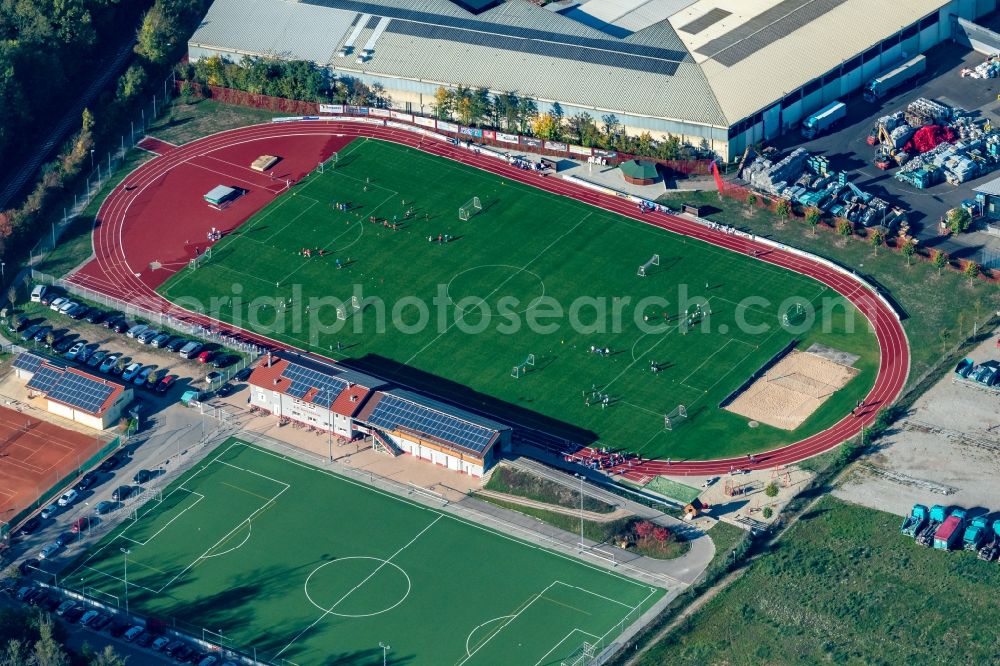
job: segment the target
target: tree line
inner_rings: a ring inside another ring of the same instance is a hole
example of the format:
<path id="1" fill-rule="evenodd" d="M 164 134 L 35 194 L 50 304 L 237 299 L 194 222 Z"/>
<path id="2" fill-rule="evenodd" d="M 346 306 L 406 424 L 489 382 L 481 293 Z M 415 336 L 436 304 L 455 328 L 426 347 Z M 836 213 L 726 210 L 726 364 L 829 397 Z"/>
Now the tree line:
<path id="1" fill-rule="evenodd" d="M 87 82 L 100 44 L 113 43 L 107 30 L 136 31 L 135 58 L 113 88 L 102 92 L 92 107 L 100 112 L 86 109 L 82 112 L 79 131 L 61 147 L 57 157 L 43 167 L 41 177 L 20 205 L 0 212 L 0 252 L 7 261 L 25 252 L 73 200 L 72 189 L 81 186 L 91 171 L 91 152 L 117 149 L 124 134 L 129 134 L 129 121 L 137 117 L 170 69 L 170 65 L 185 51 L 187 39 L 207 9 L 211 0 L 157 0 L 151 3 L 121 3 L 130 7 L 130 12 L 112 13 L 120 0 L 58 0 L 24 1 L 0 0 L 0 34 L 17 34 L 14 50 L 20 52 L 26 43 L 32 45 L 41 64 L 32 70 L 36 75 L 44 67 L 60 68 L 65 64 L 65 73 L 71 77 L 77 73 Z M 3 67 L 3 49 L 11 46 L 5 42 L 0 45 L 0 102 L 23 99 L 31 86 L 58 88 L 63 79 L 56 75 L 26 84 L 20 70 Z M 10 124 L 4 114 L 22 114 L 39 103 L 36 99 L 26 106 L 13 108 L 7 103 L 0 103 L 0 149 L 20 127 L 16 120 Z M 41 44 L 53 45 L 64 60 L 60 61 L 46 53 Z M 44 128 L 37 118 L 27 118 L 33 125 Z M 50 94 L 44 100 L 54 103 Z"/>
<path id="2" fill-rule="evenodd" d="M 125 666 L 126 661 L 110 645 L 97 652 L 84 643 L 82 654 L 65 649 L 66 632 L 63 626 L 54 622 L 50 615 L 21 608 L 2 608 L 0 612 L 0 666 Z"/>

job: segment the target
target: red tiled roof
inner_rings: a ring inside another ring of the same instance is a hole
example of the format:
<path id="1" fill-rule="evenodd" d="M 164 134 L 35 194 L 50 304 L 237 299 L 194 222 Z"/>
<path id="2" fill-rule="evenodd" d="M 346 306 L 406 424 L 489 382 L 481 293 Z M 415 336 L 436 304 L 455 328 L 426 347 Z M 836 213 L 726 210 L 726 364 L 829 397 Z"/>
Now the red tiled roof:
<path id="1" fill-rule="evenodd" d="M 371 391 L 367 388 L 357 385 L 352 385 L 346 390 L 341 392 L 331 407 L 331 410 L 337 414 L 350 418 L 355 416 L 361 408 Z"/>

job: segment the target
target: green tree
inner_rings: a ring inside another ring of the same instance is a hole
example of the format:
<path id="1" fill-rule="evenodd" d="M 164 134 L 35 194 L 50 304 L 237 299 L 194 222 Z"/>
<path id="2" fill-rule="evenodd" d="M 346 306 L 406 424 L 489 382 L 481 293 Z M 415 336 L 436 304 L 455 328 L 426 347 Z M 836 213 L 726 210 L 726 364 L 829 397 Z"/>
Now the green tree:
<path id="1" fill-rule="evenodd" d="M 16 285 L 12 285 L 8 288 L 7 293 L 8 301 L 12 307 L 16 304 L 18 291 Z"/>
<path id="2" fill-rule="evenodd" d="M 753 208 L 757 206 L 759 199 L 757 195 L 753 192 L 748 192 L 746 199 L 746 203 L 749 208 Z"/>
<path id="3" fill-rule="evenodd" d="M 872 231 L 869 237 L 869 243 L 873 248 L 875 256 L 877 256 L 878 250 L 884 243 L 885 240 L 883 234 L 878 230 L 876 229 Z"/>
<path id="4" fill-rule="evenodd" d="M 933 250 L 932 261 L 933 266 L 938 269 L 938 275 L 940 276 L 944 268 L 948 265 L 949 261 L 948 255 L 942 251 L 938 250 Z"/>
<path id="5" fill-rule="evenodd" d="M 90 666 L 126 666 L 126 659 L 118 654 L 111 645 L 106 645 L 103 651 L 96 653 L 90 660 Z"/>
<path id="6" fill-rule="evenodd" d="M 618 134 L 620 122 L 615 114 L 607 114 L 602 117 L 603 129 L 604 135 L 610 138 L 617 134 Z"/>
<path id="7" fill-rule="evenodd" d="M 762 511 L 762 516 L 765 520 L 769 520 L 773 515 L 773 509 L 770 507 L 764 507 Z"/>
<path id="8" fill-rule="evenodd" d="M 532 119 L 531 124 L 532 133 L 536 136 L 543 139 L 551 139 L 555 137 L 556 133 L 556 121 L 554 117 L 551 113 L 543 113 L 537 115 Z"/>
<path id="9" fill-rule="evenodd" d="M 821 213 L 816 207 L 810 207 L 805 214 L 805 220 L 812 230 L 812 235 L 816 235 L 816 230 L 821 218 Z"/>
<path id="10" fill-rule="evenodd" d="M 30 660 L 32 666 L 63 666 L 69 663 L 69 659 L 62 647 L 55 639 L 53 635 L 53 624 L 50 616 L 40 614 L 38 621 L 39 638 L 35 643 Z"/>
<path id="11" fill-rule="evenodd" d="M 132 64 L 118 80 L 117 95 L 119 100 L 126 102 L 141 94 L 146 86 L 147 76 L 145 68 L 138 64 Z"/>
<path id="12" fill-rule="evenodd" d="M 837 222 L 837 231 L 841 236 L 848 237 L 852 236 L 854 232 L 853 224 L 847 219 L 840 218 Z"/>
<path id="13" fill-rule="evenodd" d="M 134 48 L 136 53 L 152 63 L 162 64 L 168 62 L 171 57 L 171 52 L 178 35 L 175 31 L 181 27 L 176 25 L 176 19 L 167 11 L 165 2 L 157 1 L 146 13 L 137 34 L 137 42 Z"/>
<path id="14" fill-rule="evenodd" d="M 970 227 L 972 219 L 970 212 L 962 206 L 949 210 L 947 214 L 947 225 L 950 232 L 954 235 L 966 232 Z"/>
<path id="15" fill-rule="evenodd" d="M 939 333 L 939 337 L 942 342 L 942 353 L 945 353 L 947 350 L 947 342 L 951 335 L 951 331 L 948 329 L 942 329 Z"/>
<path id="16" fill-rule="evenodd" d="M 982 270 L 980 265 L 973 261 L 970 260 L 965 262 L 963 269 L 963 274 L 968 280 L 970 284 L 981 275 Z"/>
<path id="17" fill-rule="evenodd" d="M 534 117 L 537 113 L 537 106 L 533 99 L 522 97 L 519 101 L 517 109 L 517 123 L 518 131 L 522 133 L 526 133 L 530 119 Z"/>
<path id="18" fill-rule="evenodd" d="M 779 220 L 785 221 L 791 216 L 791 205 L 786 199 L 779 199 L 775 207 L 775 213 Z"/>
<path id="19" fill-rule="evenodd" d="M 917 244 L 915 239 L 911 237 L 906 237 L 902 242 L 901 251 L 906 259 L 908 265 L 910 265 L 912 257 L 913 257 L 916 251 Z"/>
<path id="20" fill-rule="evenodd" d="M 772 498 L 777 496 L 779 492 L 777 485 L 772 482 L 768 484 L 765 488 L 765 495 Z"/>

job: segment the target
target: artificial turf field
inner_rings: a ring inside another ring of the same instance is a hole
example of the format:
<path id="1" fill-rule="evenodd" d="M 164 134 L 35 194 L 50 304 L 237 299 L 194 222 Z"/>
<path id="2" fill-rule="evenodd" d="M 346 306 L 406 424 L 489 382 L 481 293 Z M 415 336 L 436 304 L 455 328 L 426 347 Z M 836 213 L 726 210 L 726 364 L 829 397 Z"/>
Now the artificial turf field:
<path id="1" fill-rule="evenodd" d="M 835 423 L 870 389 L 876 375 L 877 343 L 864 318 L 832 291 L 809 278 L 712 246 L 409 148 L 385 142 L 358 139 L 341 151 L 336 168 L 313 173 L 218 243 L 200 268 L 180 270 L 159 288 L 166 298 L 190 306 L 196 302 L 216 317 L 344 361 L 348 365 L 577 442 L 641 452 L 646 458 L 709 459 L 765 450 L 803 438 Z M 790 296 L 819 305 L 827 298 L 839 303 L 828 323 L 797 334 L 800 350 L 815 342 L 858 355 L 859 374 L 795 431 L 785 431 L 762 425 L 750 430 L 746 419 L 718 409 L 719 402 L 794 338 L 781 324 L 782 304 Z M 369 307 L 343 322 L 337 320 L 334 304 L 309 299 L 349 300 L 357 286 L 386 305 Z M 712 312 L 706 324 L 684 334 L 680 314 L 681 289 L 692 299 L 704 299 Z M 664 430 L 664 414 L 683 404 L 690 417 L 673 431 Z M 458 208 L 476 195 L 484 208 L 466 222 L 458 219 Z M 661 260 L 645 278 L 637 276 L 637 268 L 657 253 Z M 644 333 L 638 325 L 647 313 L 664 331 Z M 585 403 L 593 389 L 610 398 L 608 407 Z M 398 232 L 369 222 L 370 215 L 400 223 Z M 536 362 L 517 380 L 510 375 L 531 354 Z M 534 299 L 551 296 L 562 310 L 562 317 L 551 317 L 552 307 Z M 737 325 L 738 318 L 767 329 L 755 333 Z M 302 257 L 302 248 L 324 248 L 324 256 Z M 668 306 L 639 304 L 649 297 L 666 298 Z M 441 233 L 456 237 L 451 243 L 427 242 Z M 610 357 L 589 353 L 591 346 L 611 348 Z M 408 298 L 427 305 L 423 327 L 420 310 Z M 478 301 L 486 302 L 492 318 L 484 319 Z M 768 299 L 738 308 L 750 296 Z M 351 203 L 348 213 L 334 208 L 336 202 Z M 441 317 L 440 302 L 453 304 Z M 289 309 L 273 305 L 292 298 Z M 844 324 L 853 317 L 853 334 Z M 651 361 L 663 369 L 652 374 Z"/>
<path id="2" fill-rule="evenodd" d="M 661 597 L 665 591 L 599 569 L 234 439 L 228 441 L 162 491 L 162 500 L 141 506 L 137 519 L 123 522 L 69 568 L 63 584 L 124 608 L 126 554 L 129 609 L 199 635 L 203 627 L 210 641 L 255 653 L 261 661 L 292 664 L 381 663 L 380 641 L 392 646 L 392 664 L 561 664 L 588 642 L 605 645 Z"/>

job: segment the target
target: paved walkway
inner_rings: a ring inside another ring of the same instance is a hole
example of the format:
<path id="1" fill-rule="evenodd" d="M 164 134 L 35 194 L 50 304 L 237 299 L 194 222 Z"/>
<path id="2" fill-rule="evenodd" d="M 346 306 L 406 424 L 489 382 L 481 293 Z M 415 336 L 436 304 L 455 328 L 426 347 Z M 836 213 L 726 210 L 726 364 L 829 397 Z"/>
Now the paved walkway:
<path id="1" fill-rule="evenodd" d="M 477 495 L 487 497 L 522 506 L 539 509 L 559 514 L 578 517 L 582 516 L 586 520 L 592 522 L 609 522 L 632 515 L 626 510 L 620 507 L 608 513 L 601 513 L 587 510 L 575 509 L 534 500 L 523 497 L 485 489 L 476 491 Z"/>

